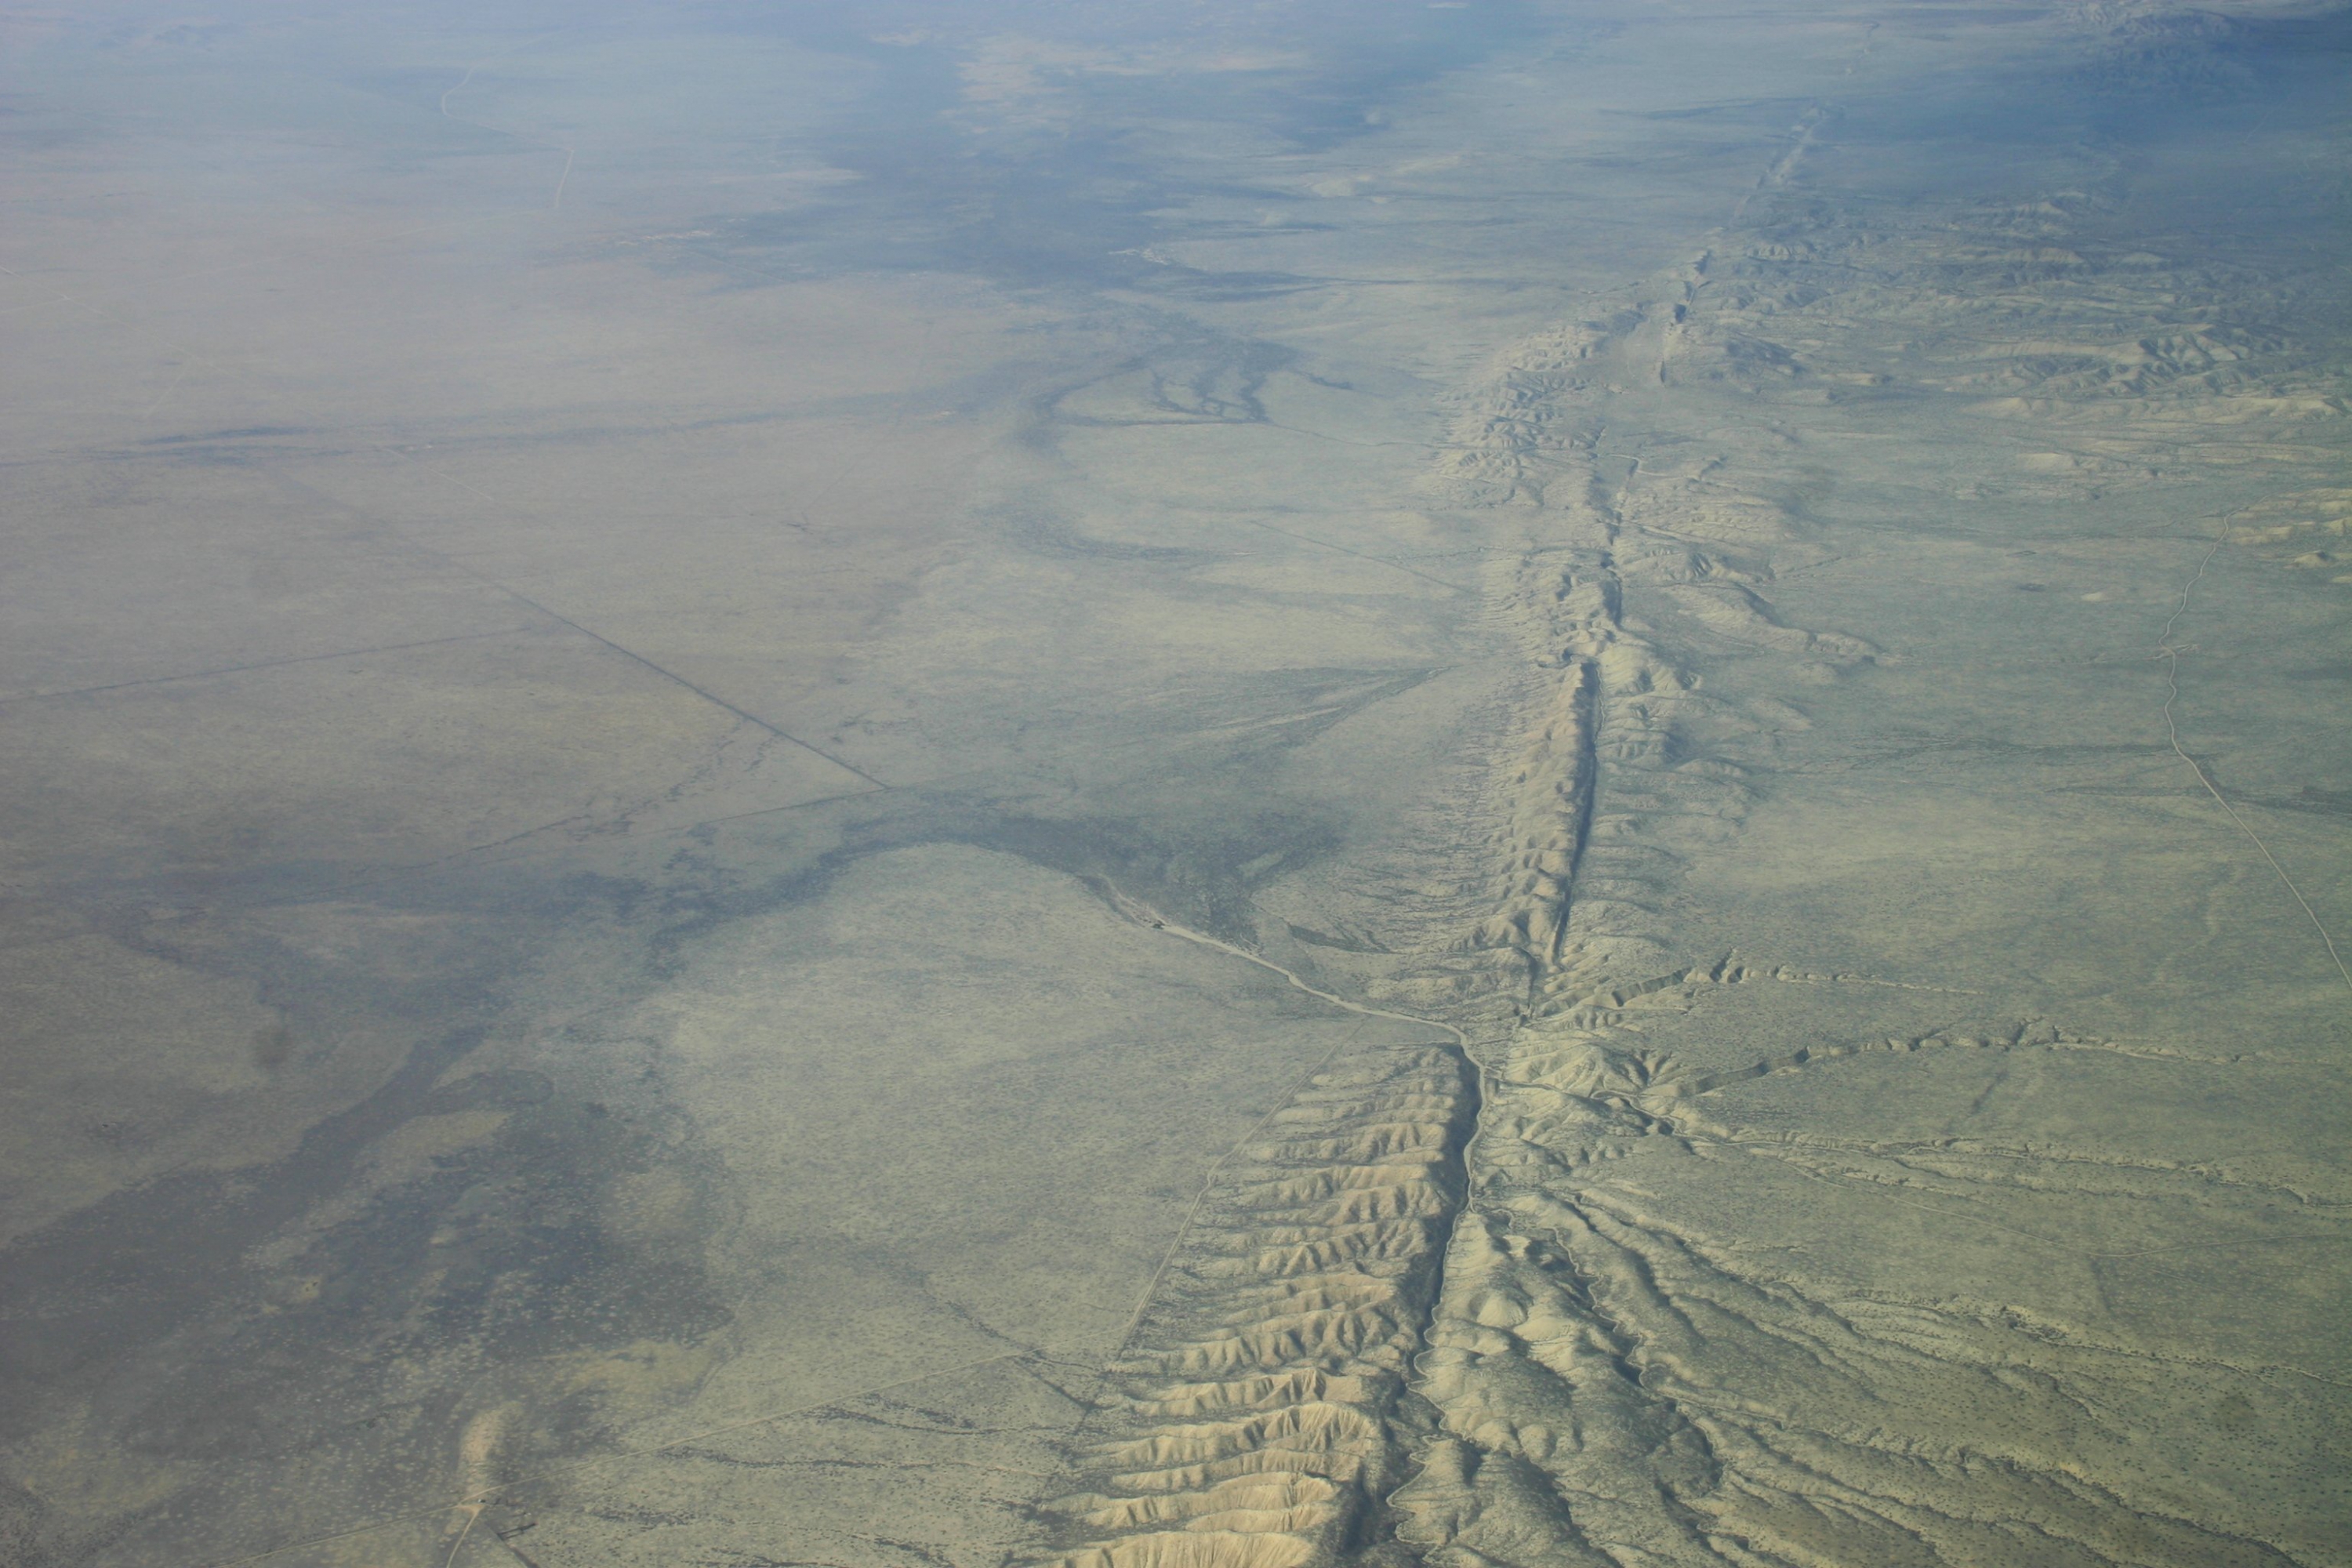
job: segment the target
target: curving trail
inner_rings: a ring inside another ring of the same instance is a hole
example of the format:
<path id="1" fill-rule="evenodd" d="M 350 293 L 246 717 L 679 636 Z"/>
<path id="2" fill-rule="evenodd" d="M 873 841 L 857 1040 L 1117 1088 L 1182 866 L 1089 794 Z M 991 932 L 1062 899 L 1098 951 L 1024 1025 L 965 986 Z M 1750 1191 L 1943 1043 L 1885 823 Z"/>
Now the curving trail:
<path id="1" fill-rule="evenodd" d="M 468 85 L 482 66 L 511 56 L 557 35 L 551 32 L 469 64 L 457 82 L 443 91 L 438 101 L 439 113 L 446 119 L 510 137 L 525 144 L 564 153 L 565 161 L 553 187 L 547 211 L 560 211 L 562 200 L 576 159 L 576 147 L 536 140 L 518 131 L 452 113 L 450 100 Z"/>
<path id="2" fill-rule="evenodd" d="M 2167 661 L 2168 690 L 2162 711 L 2169 748 L 2193 773 L 2200 784 L 2252 843 L 2308 919 L 2348 992 L 2352 990 L 2352 972 L 2315 909 L 2263 838 L 2218 788 L 2199 762 L 2181 746 L 2175 712 L 2180 693 L 2178 664 L 2179 650 L 2170 643 L 2176 626 L 2189 607 L 2193 590 L 2203 578 L 2211 562 L 2228 542 L 2235 512 L 2221 518 L 2220 533 L 2200 559 L 2193 574 L 2183 587 L 2158 640 L 2154 653 Z"/>
<path id="3" fill-rule="evenodd" d="M 1248 950 L 1174 922 L 1107 882 L 1100 883 L 1112 906 L 1128 918 L 1166 934 L 1234 956 L 1280 976 L 1295 989 L 1353 1014 L 1419 1025 L 1445 1032 L 1467 1051 L 1471 1040 L 1466 1031 L 1436 1018 L 1366 1005 L 1311 985 L 1295 973 Z"/>

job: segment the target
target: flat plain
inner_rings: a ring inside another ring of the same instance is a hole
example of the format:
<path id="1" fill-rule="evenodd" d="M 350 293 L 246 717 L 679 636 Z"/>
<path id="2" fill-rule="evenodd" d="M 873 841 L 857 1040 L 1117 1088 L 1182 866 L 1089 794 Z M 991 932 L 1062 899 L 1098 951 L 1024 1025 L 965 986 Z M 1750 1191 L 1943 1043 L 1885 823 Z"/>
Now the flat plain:
<path id="1" fill-rule="evenodd" d="M 2352 10 L 2296 0 L 1882 3 L 1046 4 L 170 5 L 0 5 L 0 1560 L 46 1568 L 788 1564 L 845 1568 L 2315 1568 L 2352 1563 L 2352 295 L 2345 289 Z"/>

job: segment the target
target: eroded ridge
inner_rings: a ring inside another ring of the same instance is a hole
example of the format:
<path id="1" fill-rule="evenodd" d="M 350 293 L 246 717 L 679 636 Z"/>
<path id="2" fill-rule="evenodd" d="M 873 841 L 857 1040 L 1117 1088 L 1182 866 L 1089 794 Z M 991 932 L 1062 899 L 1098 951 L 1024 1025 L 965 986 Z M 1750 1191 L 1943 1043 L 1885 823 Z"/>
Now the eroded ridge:
<path id="1" fill-rule="evenodd" d="M 1655 478 L 1611 454 L 1606 416 L 1616 382 L 1642 374 L 1670 316 L 1643 308 L 1541 334 L 1498 354 L 1482 391 L 1470 395 L 1433 488 L 1454 507 L 1492 509 L 1505 529 L 1519 519 L 1528 538 L 1489 585 L 1489 603 L 1523 655 L 1522 721 L 1491 762 L 1482 816 L 1495 825 L 1482 893 L 1443 953 L 1373 984 L 1374 994 L 1424 1006 L 1450 1006 L 1483 1025 L 1605 1008 L 1674 977 L 1654 916 L 1669 888 L 1673 860 L 1643 826 L 1664 819 L 1702 836 L 1730 833 L 1746 809 L 1747 792 L 1737 767 L 1687 752 L 1678 737 L 1717 708 L 1625 610 L 1629 590 L 1686 587 L 1737 596 L 1743 625 L 1779 625 L 1748 584 L 1766 575 L 1754 544 L 1787 529 L 1781 508 L 1711 478 L 1702 486 L 1679 474 Z M 1846 638 L 1837 658 L 1869 658 L 1867 645 Z M 1814 635 L 1779 627 L 1811 648 Z"/>
<path id="2" fill-rule="evenodd" d="M 1344 1553 L 1385 1532 L 1381 1503 L 1402 1478 L 1402 1453 L 1390 1421 L 1435 1292 L 1448 1221 L 1461 1199 L 1462 1148 L 1475 1107 L 1475 1078 L 1459 1047 L 1442 1044 L 1357 1053 L 1317 1071 L 1224 1163 L 1122 1352 L 1078 1440 L 1079 1489 L 1049 1504 L 1063 1562 L 1076 1568 L 1285 1568 Z"/>
<path id="3" fill-rule="evenodd" d="M 1868 1040 L 1771 1039 L 1737 1064 L 1677 1062 L 1643 1025 L 1754 974 L 1676 951 L 1669 919 L 1684 857 L 1736 831 L 1751 796 L 1741 767 L 1805 715 L 1777 698 L 1717 698 L 1692 673 L 1742 659 L 1780 660 L 1765 688 L 1801 693 L 1902 653 L 1784 615 L 1775 584 L 1829 557 L 1795 476 L 1810 409 L 1906 380 L 2006 438 L 2021 415 L 2042 422 L 2008 486 L 2050 498 L 2156 481 L 2180 427 L 2245 427 L 2242 451 L 2270 453 L 2331 396 L 2331 378 L 2284 333 L 2179 320 L 2153 256 L 2094 257 L 2059 242 L 2086 197 L 1946 213 L 1905 232 L 1843 229 L 1772 195 L 1799 178 L 1793 152 L 1759 188 L 1748 229 L 1721 235 L 1632 308 L 1506 350 L 1467 406 L 1434 484 L 1451 503 L 1519 522 L 1528 542 L 1493 595 L 1528 652 L 1524 727 L 1492 768 L 1493 878 L 1453 952 L 1395 981 L 1399 999 L 1475 1003 L 1478 980 L 1508 971 L 1518 985 L 1509 1024 L 1481 1054 L 1486 1087 L 1465 1202 L 1413 1388 L 1440 1415 L 1392 1502 L 1398 1540 L 1433 1564 L 2281 1563 L 2309 1560 L 2289 1526 L 2309 1510 L 2284 1488 L 2260 1499 L 2215 1479 L 2249 1473 L 2229 1445 L 2260 1444 L 2271 1471 L 2310 1476 L 2295 1445 L 2331 1419 L 2315 1375 L 2287 1363 L 2231 1363 L 2110 1323 L 2103 1292 L 2138 1259 L 2200 1247 L 2340 1244 L 2338 1194 L 2313 1182 L 2158 1161 L 2120 1139 L 1958 1137 L 1897 1125 L 1894 1105 L 1950 1082 L 1979 1048 L 2072 1096 L 2147 1087 L 2177 1050 L 2088 1040 L 2040 1023 Z M 1971 1247 L 2025 1248 L 2085 1278 L 2089 1309 L 2040 1317 L 1971 1289 L 1966 1268 L 1920 1259 L 1922 1215 Z M 2243 536 L 2296 569 L 2331 569 L 2332 492 L 2311 489 L 2276 501 Z M 1886 1087 L 1847 1112 L 1866 1131 L 1832 1141 L 1758 1085 L 1825 1068 Z M 1845 1258 L 1767 1247 L 1774 1204 L 1802 1205 Z M 1873 1270 L 1877 1248 L 1921 1266 Z"/>
<path id="4" fill-rule="evenodd" d="M 2105 1055 L 2115 1047 L 2024 1026 L 1979 1038 L 1893 1040 L 1721 1076 L 1683 1075 L 1615 1025 L 1530 1028 L 1490 1076 L 1473 1195 L 1451 1243 L 1441 1300 L 1413 1387 L 1442 1413 L 1442 1429 L 1416 1457 L 1415 1478 L 1394 1497 L 1399 1539 L 1444 1568 L 1536 1560 L 1589 1564 L 2273 1564 L 2303 1561 L 2273 1538 L 2287 1498 L 2233 1495 L 2195 1463 L 2149 1450 L 2146 1422 L 2222 1420 L 2213 1447 L 2256 1444 L 2283 1478 L 2297 1471 L 2295 1433 L 2318 1429 L 2326 1391 L 2292 1368 L 2168 1354 L 2083 1321 L 2036 1318 L 1970 1292 L 1958 1276 L 1937 1300 L 1809 1289 L 1804 1272 L 1759 1255 L 1739 1222 L 1696 1224 L 1672 1195 L 1700 1185 L 1882 1193 L 1886 1202 L 1994 1226 L 2019 1192 L 2107 1205 L 2127 1237 L 2136 1214 L 2205 1210 L 2224 1237 L 2313 1244 L 2343 1240 L 2340 1194 L 2274 1189 L 2223 1171 L 2134 1166 L 2091 1150 L 1954 1141 L 1789 1142 L 1708 1105 L 1724 1086 L 1823 1067 L 1917 1063 L 1942 1051 Z M 2098 1255 L 2066 1238 L 2015 1229 L 2000 1244 L 2110 1270 L 2144 1256 L 2126 1238 Z M 1863 1201 L 1830 1191 L 1818 1200 L 1847 1224 L 1873 1224 Z"/>
<path id="5" fill-rule="evenodd" d="M 1445 820 L 1488 824 L 1483 842 L 1399 896 L 1350 974 L 1381 1006 L 1446 1020 L 1475 1037 L 1484 1089 L 1458 1209 L 1435 1198 L 1412 1249 L 1449 1224 L 1434 1305 L 1416 1353 L 1410 1290 L 1302 1300 L 1241 1259 L 1314 1246 L 1288 1208 L 1223 1205 L 1235 1226 L 1212 1268 L 1187 1265 L 1154 1304 L 1065 1524 L 1087 1563 L 1318 1563 L 1386 1537 L 1433 1564 L 2272 1563 L 2325 1560 L 2280 1522 L 2307 1516 L 2331 1412 L 2312 1370 L 2267 1352 L 2226 1361 L 2178 1338 L 2116 1326 L 2107 1282 L 2183 1247 L 2340 1244 L 2342 1194 L 2304 1170 L 2164 1160 L 2129 1139 L 1899 1125 L 1891 1108 L 1928 1102 L 1980 1056 L 2057 1095 L 2126 1098 L 2189 1057 L 2162 1042 L 2106 1043 L 2036 1022 L 1827 1038 L 1798 1024 L 1705 1061 L 1677 1059 L 1656 1024 L 1749 984 L 1887 986 L 1956 1007 L 1967 986 L 1755 969 L 1677 938 L 1685 867 L 1737 834 L 1783 737 L 1808 729 L 1807 694 L 1913 656 L 1898 627 L 1806 626 L 1804 575 L 1833 566 L 1844 546 L 1821 479 L 1854 444 L 1853 412 L 1930 402 L 2000 468 L 1921 457 L 1916 479 L 1950 497 L 2074 502 L 2172 482 L 2191 429 L 2209 464 L 2309 458 L 2307 423 L 2341 413 L 2342 377 L 2292 331 L 2299 279 L 2264 320 L 2208 320 L 2209 280 L 2100 234 L 2102 197 L 2060 189 L 2035 202 L 1924 204 L 1899 218 L 1844 216 L 1807 193 L 1804 160 L 1836 134 L 1829 111 L 1808 111 L 1736 218 L 1622 305 L 1503 349 L 1469 393 L 1426 489 L 1494 541 L 1485 596 L 1497 641 L 1520 654 L 1504 736 Z M 2240 513 L 2227 540 L 2289 570 L 2339 573 L 2343 495 L 2317 479 Z M 2059 1305 L 2029 1310 L 1920 1242 L 1923 1225 L 1990 1249 L 2028 1247 L 2084 1283 Z M 1289 1325 L 1360 1311 L 1385 1336 L 1370 1382 L 1346 1344 L 1316 1356 Z M 1824 1093 L 1859 1084 L 1841 1122 L 1769 1092 L 1798 1078 Z M 1279 1179 L 1333 1198 L 1358 1166 L 1310 1157 Z M 2255 1496 L 2245 1447 L 2280 1484 Z M 1792 1242 L 1775 1208 L 1817 1221 Z M 1391 1357 L 1412 1363 L 1400 1403 Z"/>

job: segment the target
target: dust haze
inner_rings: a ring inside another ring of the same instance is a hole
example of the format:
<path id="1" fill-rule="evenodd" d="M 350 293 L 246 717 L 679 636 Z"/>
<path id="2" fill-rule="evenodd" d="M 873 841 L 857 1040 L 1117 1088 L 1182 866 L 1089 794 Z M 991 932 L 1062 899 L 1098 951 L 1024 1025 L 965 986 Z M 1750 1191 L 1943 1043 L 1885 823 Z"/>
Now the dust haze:
<path id="1" fill-rule="evenodd" d="M 2352 462 L 2351 10 L 2318 0 L 1415 1 L 727 0 L 169 5 L 0 4 L 0 1561 L 32 1568 L 2313 1568 L 2352 1564 Z"/>

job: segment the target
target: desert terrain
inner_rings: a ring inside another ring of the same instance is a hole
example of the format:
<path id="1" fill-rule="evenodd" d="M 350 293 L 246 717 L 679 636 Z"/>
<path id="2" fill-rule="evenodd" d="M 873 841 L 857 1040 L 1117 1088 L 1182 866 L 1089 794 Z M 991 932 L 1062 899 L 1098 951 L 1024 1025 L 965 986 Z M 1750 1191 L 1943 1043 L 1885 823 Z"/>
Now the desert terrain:
<path id="1" fill-rule="evenodd" d="M 0 1561 L 41 1568 L 1025 1568 L 2323 1567 L 2352 1560 L 2352 8 L 2294 0 L 2168 0 L 986 3 L 227 5 L 0 5 Z"/>

